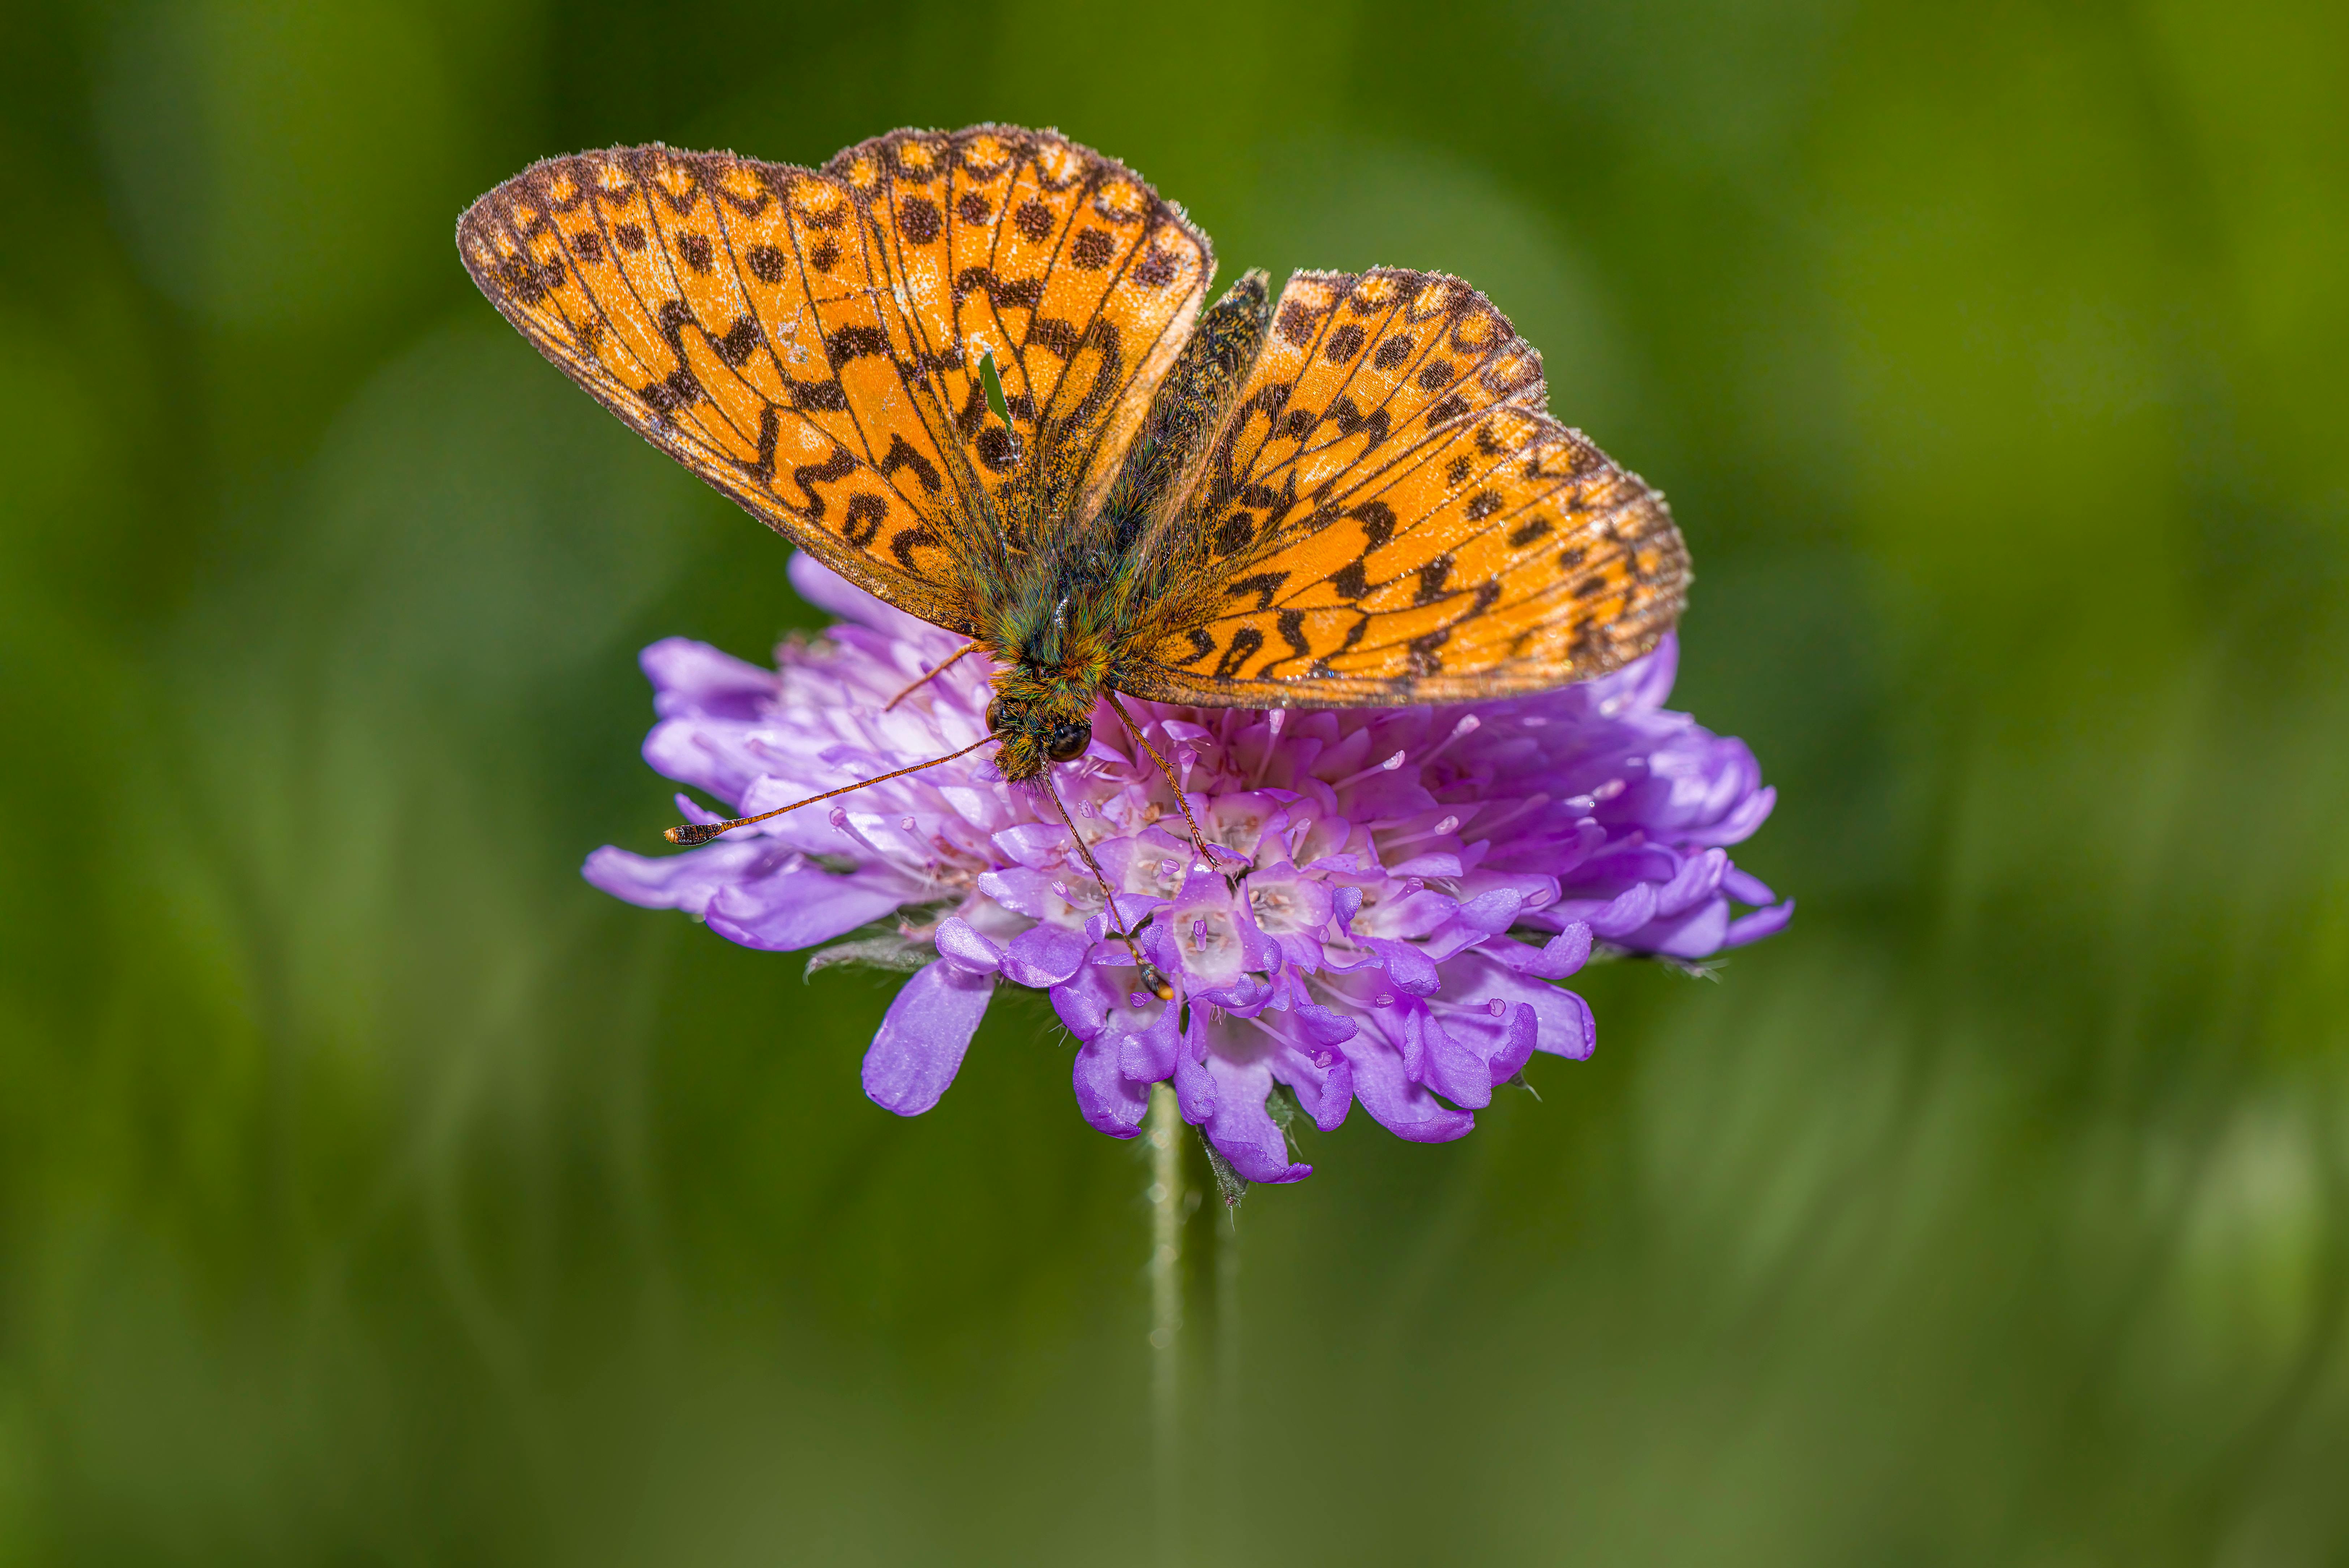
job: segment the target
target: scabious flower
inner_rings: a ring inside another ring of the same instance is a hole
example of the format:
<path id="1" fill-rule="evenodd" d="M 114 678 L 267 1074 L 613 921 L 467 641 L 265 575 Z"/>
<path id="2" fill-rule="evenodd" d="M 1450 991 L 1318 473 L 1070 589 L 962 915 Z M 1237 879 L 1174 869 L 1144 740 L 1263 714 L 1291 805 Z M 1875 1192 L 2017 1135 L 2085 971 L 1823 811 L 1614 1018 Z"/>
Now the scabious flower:
<path id="1" fill-rule="evenodd" d="M 1246 1179 L 1278 1182 L 1308 1176 L 1267 1105 L 1281 1085 L 1321 1130 L 1336 1129 L 1355 1102 L 1394 1134 L 1424 1142 L 1456 1139 L 1537 1049 L 1581 1060 L 1596 1043 L 1589 1007 L 1561 985 L 1599 944 L 1690 963 L 1778 931 L 1793 911 L 1725 853 L 1761 824 L 1775 801 L 1748 748 L 1664 708 L 1677 658 L 1670 642 L 1615 675 L 1535 696 L 1444 707 L 1332 710 L 1202 709 L 1129 701 L 1133 717 L 1175 769 L 1203 833 L 1252 868 L 1237 880 L 1197 857 L 1171 785 L 1104 705 L 1087 753 L 1053 773 L 1061 796 L 1112 885 L 1113 915 L 1048 795 L 1003 782 L 985 750 L 657 859 L 604 847 L 584 867 L 594 885 L 638 905 L 688 910 L 732 942 L 781 952 L 837 942 L 811 964 L 848 957 L 911 970 L 864 1059 L 866 1094 L 900 1115 L 929 1109 L 950 1085 L 997 984 L 1042 988 L 1078 1043 L 1072 1077 L 1081 1114 L 1112 1137 L 1139 1131 L 1152 1084 L 1171 1079 L 1183 1114 Z M 968 657 L 888 711 L 890 698 L 960 648 L 961 639 L 885 605 L 802 555 L 791 571 L 802 595 L 844 621 L 823 637 L 785 644 L 771 672 L 682 638 L 656 643 L 642 655 L 659 718 L 644 748 L 654 768 L 748 814 L 967 747 L 984 736 L 990 666 Z M 1121 929 L 1132 938 L 1175 995 L 1154 995 Z M 723 820 L 680 793 L 678 808 L 695 822 Z"/>

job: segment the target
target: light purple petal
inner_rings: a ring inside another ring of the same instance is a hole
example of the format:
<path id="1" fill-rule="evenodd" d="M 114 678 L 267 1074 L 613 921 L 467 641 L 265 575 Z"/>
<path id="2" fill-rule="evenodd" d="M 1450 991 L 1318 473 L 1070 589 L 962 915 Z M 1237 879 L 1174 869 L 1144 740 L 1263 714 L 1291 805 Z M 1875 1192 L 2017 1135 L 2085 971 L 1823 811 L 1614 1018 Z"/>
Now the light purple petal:
<path id="1" fill-rule="evenodd" d="M 863 1062 L 862 1078 L 865 1094 L 877 1104 L 902 1116 L 917 1115 L 934 1107 L 954 1078 L 988 1003 L 993 978 L 942 959 L 916 972 L 895 996 Z"/>
<path id="2" fill-rule="evenodd" d="M 1772 935 L 1785 929 L 1791 920 L 1795 902 L 1791 899 L 1773 907 L 1754 911 L 1731 922 L 1722 944 L 1723 948 L 1733 948 Z"/>
<path id="3" fill-rule="evenodd" d="M 764 951 L 792 952 L 831 940 L 895 912 L 904 898 L 902 888 L 877 880 L 836 876 L 812 869 L 720 891 L 706 908 L 704 917 L 710 930 L 742 945 Z"/>
<path id="4" fill-rule="evenodd" d="M 1295 1181 L 1310 1175 L 1311 1167 L 1289 1161 L 1285 1138 L 1265 1107 L 1272 1084 L 1270 1071 L 1257 1064 L 1240 1065 L 1212 1057 L 1210 1069 L 1216 1080 L 1214 1109 L 1205 1127 L 1208 1139 L 1241 1175 L 1250 1181 L 1274 1183 Z"/>
<path id="5" fill-rule="evenodd" d="M 600 890 L 642 907 L 680 909 L 698 914 L 721 889 L 768 874 L 774 864 L 788 860 L 792 853 L 764 840 L 750 839 L 740 841 L 728 840 L 676 854 L 650 858 L 608 845 L 592 852 L 582 867 L 583 878 Z"/>
<path id="6" fill-rule="evenodd" d="M 776 696 L 781 684 L 775 673 L 740 660 L 709 645 L 680 637 L 670 637 L 649 645 L 640 654 L 639 665 L 656 690 L 656 714 L 665 718 L 685 715 L 744 722 L 757 719 Z"/>
<path id="7" fill-rule="evenodd" d="M 1178 1030 L 1178 1005 L 1168 1004 L 1162 1007 L 1156 1018 L 1145 1029 L 1117 1036 L 1121 1070 L 1129 1078 L 1145 1083 L 1161 1081 L 1175 1074 L 1177 1055 L 1184 1046 Z"/>
<path id="8" fill-rule="evenodd" d="M 1039 924 L 1013 938 L 1003 952 L 1002 974 L 1019 985 L 1045 989 L 1066 980 L 1082 967 L 1089 945 L 1080 934 L 1057 925 Z"/>
<path id="9" fill-rule="evenodd" d="M 1427 1142 L 1450 1141 L 1474 1130 L 1473 1115 L 1444 1107 L 1426 1089 L 1404 1078 L 1400 1057 L 1367 1047 L 1348 1053 L 1352 1068 L 1352 1095 L 1375 1119 L 1391 1132 L 1411 1140 Z"/>
<path id="10" fill-rule="evenodd" d="M 1149 1086 L 1127 1078 L 1119 1068 L 1119 1052 L 1112 1037 L 1104 1036 L 1085 1043 L 1077 1053 L 1073 1069 L 1073 1086 L 1081 1114 L 1090 1126 L 1114 1138 L 1131 1138 L 1139 1130 L 1147 1110 Z"/>
<path id="11" fill-rule="evenodd" d="M 1001 949 L 959 916 L 948 916 L 938 924 L 934 943 L 939 954 L 977 972 L 992 973 L 1001 966 L 1003 955 Z"/>

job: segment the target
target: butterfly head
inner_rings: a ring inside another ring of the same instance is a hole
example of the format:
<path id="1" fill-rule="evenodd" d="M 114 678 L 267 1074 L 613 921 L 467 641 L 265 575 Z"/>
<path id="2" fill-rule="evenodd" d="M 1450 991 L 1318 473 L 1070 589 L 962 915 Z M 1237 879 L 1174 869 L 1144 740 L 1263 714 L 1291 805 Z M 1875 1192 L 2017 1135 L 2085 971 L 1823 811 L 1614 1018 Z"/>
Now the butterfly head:
<path id="1" fill-rule="evenodd" d="M 1089 683 L 1030 666 L 1017 666 L 1003 676 L 988 715 L 988 727 L 1000 744 L 997 760 L 1006 779 L 1017 782 L 1039 778 L 1050 764 L 1072 760 L 1082 754 L 1092 739 L 1092 716 L 1097 694 Z"/>

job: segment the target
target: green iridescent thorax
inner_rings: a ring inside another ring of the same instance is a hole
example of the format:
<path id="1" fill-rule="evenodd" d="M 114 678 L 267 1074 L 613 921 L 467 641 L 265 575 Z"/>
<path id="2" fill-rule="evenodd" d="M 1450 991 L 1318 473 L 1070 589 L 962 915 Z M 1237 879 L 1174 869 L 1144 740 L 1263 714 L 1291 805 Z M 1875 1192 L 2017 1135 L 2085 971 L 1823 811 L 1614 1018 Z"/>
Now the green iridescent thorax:
<path id="1" fill-rule="evenodd" d="M 1161 387 L 1097 513 L 1072 522 L 1051 548 L 1023 556 L 1000 585 L 981 640 L 1009 666 L 998 678 L 988 724 L 1002 741 L 997 759 L 1006 778 L 1016 782 L 1040 778 L 1049 764 L 1080 756 L 1090 738 L 1092 716 L 1104 688 L 1114 686 L 1118 665 L 1162 632 L 1153 608 L 1162 603 L 1188 560 L 1180 542 L 1166 540 L 1163 525 L 1203 458 L 1230 397 L 1259 349 L 1269 315 L 1265 273 L 1250 271 L 1204 316 Z"/>

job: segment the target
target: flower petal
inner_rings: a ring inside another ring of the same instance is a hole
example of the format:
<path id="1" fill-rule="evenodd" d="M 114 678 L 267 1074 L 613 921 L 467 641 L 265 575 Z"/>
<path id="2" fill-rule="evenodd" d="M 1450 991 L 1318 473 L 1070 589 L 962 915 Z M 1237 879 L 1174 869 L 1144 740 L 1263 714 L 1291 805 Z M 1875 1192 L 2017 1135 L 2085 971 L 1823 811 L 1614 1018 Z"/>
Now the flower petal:
<path id="1" fill-rule="evenodd" d="M 1259 1064 L 1237 1064 L 1212 1057 L 1209 1069 L 1216 1080 L 1214 1109 L 1205 1127 L 1209 1141 L 1249 1181 L 1274 1183 L 1291 1182 L 1310 1175 L 1310 1166 L 1290 1161 L 1284 1133 L 1270 1117 L 1265 1103 L 1273 1084 L 1270 1071 Z"/>
<path id="2" fill-rule="evenodd" d="M 1013 938 L 1004 950 L 1002 974 L 1019 985 L 1045 989 L 1068 979 L 1082 968 L 1089 946 L 1081 934 L 1057 925 L 1039 924 Z"/>
<path id="3" fill-rule="evenodd" d="M 726 840 L 678 854 L 649 857 L 608 845 L 593 851 L 582 866 L 582 876 L 597 889 L 642 907 L 680 909 L 699 914 L 721 889 L 770 874 L 775 863 L 789 860 L 792 852 L 768 841 L 755 839 Z"/>
<path id="4" fill-rule="evenodd" d="M 1776 934 L 1788 924 L 1795 909 L 1795 901 L 1790 899 L 1775 906 L 1754 911 L 1731 922 L 1721 945 L 1723 949 L 1739 946 Z"/>
<path id="5" fill-rule="evenodd" d="M 1178 1004 L 1167 1004 L 1161 1008 L 1157 1017 L 1144 1029 L 1118 1036 L 1120 1069 L 1129 1078 L 1143 1083 L 1161 1081 L 1174 1075 L 1182 1044 L 1177 1024 Z"/>
<path id="6" fill-rule="evenodd" d="M 953 960 L 975 971 L 991 973 L 1002 966 L 1003 950 L 959 916 L 948 916 L 938 923 L 936 935 L 936 949 L 942 957 Z"/>
<path id="7" fill-rule="evenodd" d="M 916 972 L 895 995 L 864 1058 L 861 1074 L 864 1091 L 877 1105 L 903 1116 L 917 1115 L 934 1107 L 956 1075 L 992 993 L 992 977 L 942 959 Z"/>
<path id="8" fill-rule="evenodd" d="M 892 913 L 904 900 L 902 889 L 885 880 L 833 875 L 812 867 L 719 891 L 706 908 L 704 917 L 710 930 L 741 945 L 765 951 L 790 952 L 823 943 Z"/>
<path id="9" fill-rule="evenodd" d="M 656 713 L 664 719 L 685 715 L 746 722 L 757 719 L 775 698 L 781 684 L 777 673 L 749 664 L 707 644 L 682 637 L 669 637 L 650 645 L 639 655 L 639 665 L 654 687 Z"/>
<path id="10" fill-rule="evenodd" d="M 1391 1051 L 1360 1047 L 1347 1054 L 1352 1068 L 1352 1093 L 1372 1118 L 1395 1135 L 1419 1142 L 1450 1141 L 1464 1135 L 1475 1127 L 1473 1115 L 1442 1106 L 1426 1089 L 1404 1077 L 1401 1057 Z"/>
<path id="11" fill-rule="evenodd" d="M 1114 1036 L 1105 1035 L 1086 1042 L 1078 1051 L 1073 1068 L 1073 1086 L 1081 1114 L 1090 1126 L 1114 1138 L 1128 1139 L 1137 1134 L 1147 1110 L 1149 1089 L 1147 1082 L 1136 1082 L 1121 1071 L 1119 1048 Z"/>

